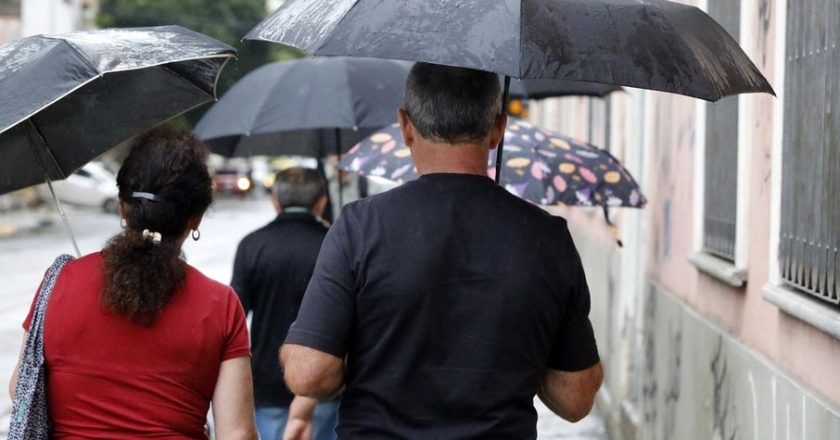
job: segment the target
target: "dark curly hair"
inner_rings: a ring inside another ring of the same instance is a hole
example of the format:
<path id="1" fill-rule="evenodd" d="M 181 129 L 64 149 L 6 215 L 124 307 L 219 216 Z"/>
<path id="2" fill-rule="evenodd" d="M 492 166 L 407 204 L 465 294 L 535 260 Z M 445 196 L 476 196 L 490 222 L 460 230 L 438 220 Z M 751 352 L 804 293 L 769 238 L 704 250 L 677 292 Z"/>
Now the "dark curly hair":
<path id="1" fill-rule="evenodd" d="M 111 239 L 103 250 L 104 287 L 101 299 L 106 307 L 138 324 L 147 325 L 153 323 L 163 308 L 183 284 L 186 276 L 186 264 L 181 257 L 180 246 L 192 219 L 203 214 L 212 202 L 212 181 L 207 168 L 208 152 L 201 142 L 188 133 L 164 126 L 148 132 L 137 139 L 117 176 L 117 183 L 126 226 L 123 232 Z M 161 233 L 161 240 L 158 244 L 143 235 L 144 230 Z M 153 194 L 157 200 L 136 197 L 135 192 Z"/>

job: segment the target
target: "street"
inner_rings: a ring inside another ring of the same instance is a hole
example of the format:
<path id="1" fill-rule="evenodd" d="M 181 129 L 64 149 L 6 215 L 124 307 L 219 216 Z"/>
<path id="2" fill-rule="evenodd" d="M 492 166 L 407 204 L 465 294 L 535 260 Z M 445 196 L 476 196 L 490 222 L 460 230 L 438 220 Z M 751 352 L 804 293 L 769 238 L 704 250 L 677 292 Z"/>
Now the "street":
<path id="1" fill-rule="evenodd" d="M 54 225 L 37 234 L 0 240 L 0 279 L 4 280 L 0 293 L 0 383 L 7 384 L 17 359 L 22 334 L 21 325 L 45 270 L 59 254 L 72 252 L 72 247 L 60 223 L 56 221 Z M 230 280 L 234 255 L 238 243 L 243 236 L 272 219 L 274 214 L 268 200 L 247 200 L 221 199 L 212 206 L 201 225 L 201 239 L 197 242 L 187 239 L 184 249 L 187 261 L 210 277 L 226 283 Z M 95 211 L 70 208 L 66 211 L 83 254 L 100 250 L 105 242 L 120 229 L 118 218 L 114 215 L 103 214 Z M 539 403 L 537 407 L 539 415 L 538 430 L 540 439 L 593 440 L 606 439 L 603 423 L 597 413 L 576 424 L 566 423 Z M 7 429 L 11 402 L 6 392 L 0 394 L 0 438 Z"/>

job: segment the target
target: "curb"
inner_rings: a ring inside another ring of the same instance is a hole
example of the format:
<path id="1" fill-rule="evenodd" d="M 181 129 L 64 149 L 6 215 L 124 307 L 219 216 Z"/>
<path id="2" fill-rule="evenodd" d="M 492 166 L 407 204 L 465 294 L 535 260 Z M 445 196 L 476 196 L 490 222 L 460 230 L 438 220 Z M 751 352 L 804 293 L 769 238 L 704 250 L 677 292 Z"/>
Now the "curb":
<path id="1" fill-rule="evenodd" d="M 54 220 L 44 217 L 36 218 L 21 219 L 21 221 L 16 221 L 4 222 L 0 219 L 0 239 L 9 239 L 24 235 L 36 233 L 54 224 Z"/>

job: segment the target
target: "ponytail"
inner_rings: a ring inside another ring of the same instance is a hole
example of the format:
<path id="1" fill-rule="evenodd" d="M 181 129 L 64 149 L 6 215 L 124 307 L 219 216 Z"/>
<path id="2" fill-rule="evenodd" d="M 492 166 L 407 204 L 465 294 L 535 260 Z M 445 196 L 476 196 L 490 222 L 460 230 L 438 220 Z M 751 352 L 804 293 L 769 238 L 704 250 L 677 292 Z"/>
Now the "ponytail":
<path id="1" fill-rule="evenodd" d="M 186 264 L 181 257 L 179 243 L 172 239 L 167 238 L 156 244 L 136 230 L 128 229 L 109 241 L 103 254 L 104 266 L 104 275 L 107 282 L 102 293 L 102 300 L 110 310 L 126 317 L 132 321 L 144 325 L 151 324 L 176 291 L 184 284 L 186 272 Z"/>
<path id="2" fill-rule="evenodd" d="M 203 145 L 191 135 L 164 127 L 150 132 L 137 140 L 117 177 L 121 206 L 126 226 L 122 233 L 112 238 L 103 250 L 103 270 L 104 284 L 101 300 L 106 308 L 139 324 L 148 325 L 154 322 L 163 308 L 185 283 L 187 266 L 182 257 L 180 246 L 192 219 L 202 216 L 212 201 L 212 182 L 206 165 L 207 152 Z"/>

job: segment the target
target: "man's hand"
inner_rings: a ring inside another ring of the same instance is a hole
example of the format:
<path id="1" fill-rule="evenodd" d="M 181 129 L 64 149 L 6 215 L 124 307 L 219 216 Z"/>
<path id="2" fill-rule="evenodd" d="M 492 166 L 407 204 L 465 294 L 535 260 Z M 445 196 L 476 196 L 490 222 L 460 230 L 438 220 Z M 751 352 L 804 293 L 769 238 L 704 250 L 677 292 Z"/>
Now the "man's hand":
<path id="1" fill-rule="evenodd" d="M 311 440 L 313 431 L 312 420 L 306 421 L 298 419 L 291 419 L 287 421 L 283 436 L 283 440 Z"/>
<path id="2" fill-rule="evenodd" d="M 343 387 L 344 371 L 344 360 L 324 352 L 301 345 L 289 344 L 284 344 L 281 349 L 280 356 L 281 364 L 284 369 L 284 378 L 287 386 L 295 395 L 318 399 L 327 399 L 335 395 Z"/>
<path id="3" fill-rule="evenodd" d="M 541 381 L 538 395 L 548 408 L 564 419 L 574 423 L 588 415 L 594 404 L 594 399 L 603 379 L 603 369 L 600 362 L 587 369 L 575 372 L 568 372 L 550 369 L 546 370 Z"/>
<path id="4" fill-rule="evenodd" d="M 317 404 L 317 400 L 299 396 L 296 396 L 290 406 L 288 420 L 284 431 L 283 440 L 311 440 L 313 432 L 312 418 Z"/>

